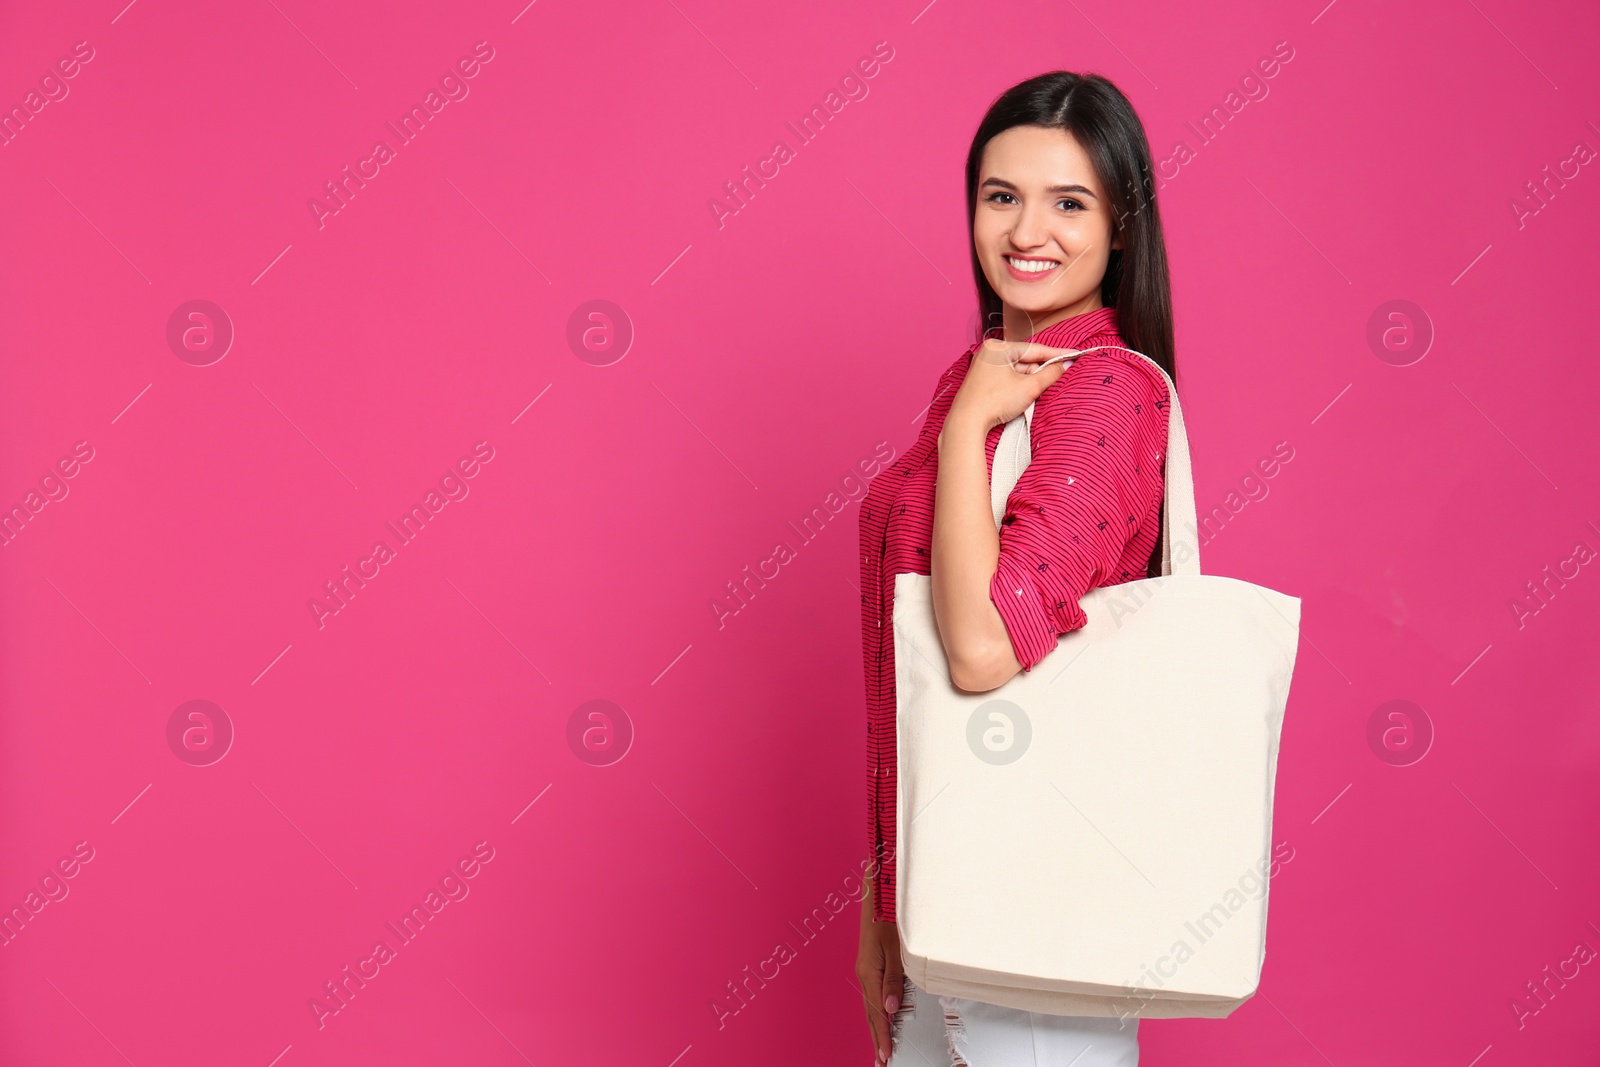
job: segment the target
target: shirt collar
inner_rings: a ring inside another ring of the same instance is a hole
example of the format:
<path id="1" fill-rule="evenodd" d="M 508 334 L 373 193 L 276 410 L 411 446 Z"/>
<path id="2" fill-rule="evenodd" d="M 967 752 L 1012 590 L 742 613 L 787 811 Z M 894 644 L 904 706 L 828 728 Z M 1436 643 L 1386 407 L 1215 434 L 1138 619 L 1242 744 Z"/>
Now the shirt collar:
<path id="1" fill-rule="evenodd" d="M 1027 340 L 1050 347 L 1073 349 L 1085 347 L 1083 343 L 1098 335 L 1117 332 L 1117 311 L 1111 307 L 1103 307 L 1098 309 L 1062 320 L 1032 335 Z M 985 337 L 1002 335 L 1003 327 L 995 326 L 985 333 Z"/>

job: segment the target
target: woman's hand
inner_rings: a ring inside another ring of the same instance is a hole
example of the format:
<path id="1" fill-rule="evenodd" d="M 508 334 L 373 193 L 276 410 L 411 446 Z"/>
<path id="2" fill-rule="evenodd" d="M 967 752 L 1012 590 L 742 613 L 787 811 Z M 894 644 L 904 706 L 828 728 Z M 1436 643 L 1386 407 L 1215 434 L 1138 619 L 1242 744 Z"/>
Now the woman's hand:
<path id="1" fill-rule="evenodd" d="M 986 432 L 1017 417 L 1047 388 L 1060 378 L 1077 354 L 1077 350 L 1056 348 L 1025 341 L 1008 341 L 992 338 L 983 342 L 973 354 L 968 370 L 947 417 L 947 422 L 973 421 Z M 1068 358 L 1045 366 L 1041 365 L 1062 355 Z"/>
<path id="2" fill-rule="evenodd" d="M 862 903 L 861 929 L 856 969 L 859 983 L 864 995 L 867 1014 L 878 1062 L 885 1065 L 892 1052 L 892 1034 L 891 1021 L 900 1004 L 903 992 L 904 976 L 897 926 L 894 922 L 874 922 L 872 917 L 874 910 L 872 887 L 868 881 Z"/>

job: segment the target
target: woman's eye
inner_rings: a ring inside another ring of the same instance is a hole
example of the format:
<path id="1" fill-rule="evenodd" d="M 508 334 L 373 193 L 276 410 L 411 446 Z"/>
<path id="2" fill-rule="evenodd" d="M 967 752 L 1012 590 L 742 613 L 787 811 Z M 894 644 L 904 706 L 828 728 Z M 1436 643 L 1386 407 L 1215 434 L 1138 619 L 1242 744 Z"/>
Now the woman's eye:
<path id="1" fill-rule="evenodd" d="M 1011 193 L 997 191 L 986 195 L 983 199 L 990 203 L 1015 203 L 1015 198 Z M 1057 202 L 1057 206 L 1069 212 L 1076 212 L 1086 210 L 1081 203 L 1071 198 L 1063 198 Z"/>

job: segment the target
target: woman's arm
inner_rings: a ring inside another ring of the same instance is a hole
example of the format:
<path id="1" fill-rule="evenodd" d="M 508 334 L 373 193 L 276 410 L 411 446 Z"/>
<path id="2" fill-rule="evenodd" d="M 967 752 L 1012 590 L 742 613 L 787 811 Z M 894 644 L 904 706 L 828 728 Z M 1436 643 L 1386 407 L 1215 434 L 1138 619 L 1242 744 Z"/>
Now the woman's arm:
<path id="1" fill-rule="evenodd" d="M 1001 550 L 992 515 L 987 460 L 987 435 L 992 428 L 1010 421 L 1063 377 L 1071 365 L 1058 359 L 1072 352 L 1029 342 L 1008 342 L 991 338 L 975 348 L 937 440 L 937 472 L 930 566 L 933 606 L 953 685 L 968 691 L 981 692 L 998 687 L 1020 669 L 1003 622 L 988 592 Z"/>
<path id="2" fill-rule="evenodd" d="M 1142 520 L 1160 497 L 1167 421 L 1166 386 L 1156 370 L 1116 357 L 1101 357 L 1077 366 L 1035 406 L 1031 436 L 1032 458 L 1008 498 L 1003 531 L 996 531 L 989 501 L 985 428 L 982 419 L 953 410 L 940 439 L 932 566 L 935 607 L 954 685 L 970 692 L 988 692 L 1039 661 L 1055 646 L 1058 636 L 1084 624 L 1080 598 L 1107 578 Z"/>
<path id="3" fill-rule="evenodd" d="M 953 409 L 938 438 L 938 461 L 931 566 L 936 614 L 953 685 L 970 693 L 995 689 L 1022 669 L 1000 614 L 990 596 L 991 583 L 999 561 L 1000 544 L 991 509 L 986 441 L 991 425 Z"/>

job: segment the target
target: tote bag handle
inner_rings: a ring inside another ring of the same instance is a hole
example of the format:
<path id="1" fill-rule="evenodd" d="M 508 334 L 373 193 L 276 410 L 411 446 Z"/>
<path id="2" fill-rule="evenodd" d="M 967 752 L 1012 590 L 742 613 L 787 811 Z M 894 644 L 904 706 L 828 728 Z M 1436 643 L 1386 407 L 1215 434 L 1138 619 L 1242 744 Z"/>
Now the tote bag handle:
<path id="1" fill-rule="evenodd" d="M 1062 360 L 1072 361 L 1082 353 L 1104 349 L 1116 349 L 1140 356 L 1160 372 L 1168 387 L 1169 411 L 1164 474 L 1165 514 L 1161 575 L 1197 576 L 1201 574 L 1198 542 L 1188 545 L 1189 555 L 1181 561 L 1174 563 L 1173 550 L 1179 531 L 1187 529 L 1197 537 L 1197 516 L 1189 445 L 1177 391 L 1169 373 L 1149 356 L 1121 346 L 1102 345 L 1055 357 L 1039 366 Z M 1036 403 L 1030 403 L 1022 415 L 1007 424 L 995 452 L 991 481 L 991 505 L 997 529 L 1002 523 L 1008 498 L 1022 472 L 1031 460 L 1031 419 Z"/>

